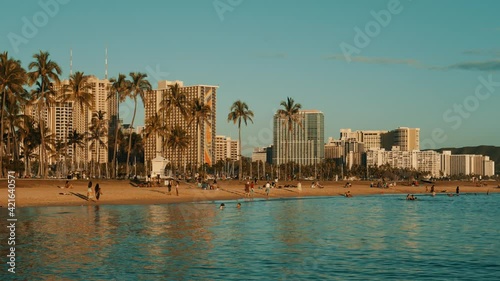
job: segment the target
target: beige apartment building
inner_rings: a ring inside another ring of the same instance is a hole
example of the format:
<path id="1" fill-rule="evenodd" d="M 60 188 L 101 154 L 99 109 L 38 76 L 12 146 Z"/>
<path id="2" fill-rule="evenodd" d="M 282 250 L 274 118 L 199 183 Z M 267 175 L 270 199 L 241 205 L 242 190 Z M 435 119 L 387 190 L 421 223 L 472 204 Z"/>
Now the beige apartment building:
<path id="1" fill-rule="evenodd" d="M 109 133 L 112 118 L 117 114 L 116 98 L 112 97 L 108 100 L 110 83 L 108 79 L 100 79 L 95 76 L 89 76 L 88 82 L 90 85 L 90 91 L 93 97 L 92 102 L 92 109 L 85 105 L 82 109 L 78 103 L 74 103 L 73 116 L 73 126 L 76 131 L 81 134 L 88 132 L 91 125 L 93 113 L 100 111 L 105 112 L 104 118 L 106 131 Z M 85 147 L 77 147 L 76 152 L 76 156 L 83 165 L 85 165 L 91 161 L 97 161 L 98 158 L 100 163 L 108 163 L 108 134 L 105 134 L 102 139 L 105 145 L 99 148 L 99 157 L 97 157 L 97 147 L 92 145 L 90 141 L 86 141 Z M 64 80 L 61 84 L 69 84 L 69 80 Z"/>
<path id="2" fill-rule="evenodd" d="M 90 91 L 93 96 L 92 104 L 93 110 L 86 106 L 82 109 L 78 103 L 71 102 L 62 102 L 60 98 L 42 113 L 46 125 L 48 129 L 54 136 L 57 141 L 67 143 L 71 132 L 75 129 L 79 134 L 86 135 L 91 124 L 92 114 L 100 110 L 106 113 L 105 118 L 106 130 L 109 130 L 109 125 L 110 116 L 116 115 L 117 110 L 116 99 L 112 98 L 108 100 L 108 92 L 109 82 L 107 79 L 101 80 L 94 76 L 89 76 L 88 82 L 91 86 Z M 85 169 L 91 160 L 97 161 L 97 151 L 96 147 L 91 147 L 91 142 L 86 140 L 84 147 L 77 146 L 76 151 L 76 158 L 80 169 Z M 100 148 L 99 159 L 100 164 L 108 162 L 108 152 L 107 150 L 108 136 L 107 133 L 102 139 L 106 146 Z M 25 107 L 25 113 L 33 116 L 35 120 L 39 120 L 36 106 L 28 106 Z M 61 159 L 73 159 L 73 147 L 68 146 L 65 153 L 59 153 Z M 63 80 L 59 85 L 53 85 L 55 91 L 59 92 L 64 86 L 69 85 L 69 80 Z M 55 157 L 49 157 L 49 163 L 56 161 Z"/>
<path id="3" fill-rule="evenodd" d="M 239 144 L 238 140 L 233 140 L 229 137 L 223 136 L 216 136 L 216 140 L 215 161 L 223 160 L 221 161 L 232 160 L 239 160 Z"/>
<path id="4" fill-rule="evenodd" d="M 199 166 L 204 164 L 213 165 L 216 160 L 216 102 L 218 86 L 208 85 L 199 85 L 185 86 L 183 81 L 168 81 L 164 80 L 158 82 L 158 88 L 146 94 L 145 101 L 145 121 L 156 113 L 161 115 L 167 126 L 172 127 L 178 125 L 187 132 L 190 139 L 189 147 L 181 153 L 166 146 L 161 136 L 157 133 L 147 138 L 145 148 L 145 160 L 148 161 L 160 156 L 164 157 L 168 160 L 177 165 L 179 158 L 182 166 L 193 165 Z M 197 98 L 202 98 L 205 104 L 211 108 L 211 117 L 203 122 L 198 128 L 194 122 L 189 126 L 187 120 L 182 116 L 178 109 L 174 109 L 168 117 L 163 111 L 160 111 L 162 101 L 168 98 L 171 86 L 177 83 L 186 95 L 189 102 Z"/>
<path id="5" fill-rule="evenodd" d="M 350 129 L 340 129 L 340 140 L 360 142 L 364 144 L 364 150 L 375 150 L 383 148 L 386 150 L 392 150 L 392 147 L 398 147 L 397 149 L 401 151 L 411 151 L 420 149 L 420 144 L 419 140 L 420 136 L 420 129 L 418 128 L 399 127 L 399 128 L 390 131 L 382 130 L 363 130 L 353 131 Z"/>
<path id="6" fill-rule="evenodd" d="M 389 164 L 393 167 L 400 168 L 406 168 L 413 169 L 424 172 L 429 172 L 430 175 L 434 177 L 462 175 L 489 176 L 494 176 L 494 162 L 488 156 L 478 155 L 452 155 L 450 151 L 444 151 L 441 153 L 434 151 L 404 151 L 398 150 L 388 151 L 381 149 L 367 151 L 367 160 L 368 166 L 379 166 Z"/>

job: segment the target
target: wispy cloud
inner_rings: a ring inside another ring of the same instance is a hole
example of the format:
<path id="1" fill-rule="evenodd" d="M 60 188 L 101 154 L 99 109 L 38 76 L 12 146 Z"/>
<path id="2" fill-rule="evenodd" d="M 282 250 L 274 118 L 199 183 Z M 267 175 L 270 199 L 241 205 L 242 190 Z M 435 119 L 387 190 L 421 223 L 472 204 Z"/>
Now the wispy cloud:
<path id="1" fill-rule="evenodd" d="M 285 59 L 289 56 L 285 53 L 261 53 L 256 55 L 257 58 L 266 59 Z"/>
<path id="2" fill-rule="evenodd" d="M 465 62 L 459 63 L 444 67 L 438 68 L 432 68 L 435 69 L 449 70 L 454 69 L 464 70 L 477 71 L 484 71 L 488 72 L 495 71 L 500 71 L 500 59 L 492 59 L 494 60 L 479 61 Z"/>
<path id="3" fill-rule="evenodd" d="M 483 71 L 487 72 L 496 71 L 500 71 L 500 59 L 494 59 L 482 61 L 476 61 L 462 62 L 446 66 L 435 66 L 427 65 L 423 64 L 417 60 L 413 59 L 398 59 L 392 58 L 372 57 L 368 57 L 358 56 L 356 57 L 350 57 L 351 62 L 368 64 L 391 65 L 405 65 L 411 67 L 423 69 L 436 70 L 452 70 Z M 323 58 L 327 60 L 347 61 L 347 59 L 342 55 L 333 55 Z M 476 53 L 484 53 L 480 50 L 469 50 L 464 52 L 465 53 L 475 54 Z M 490 53 L 495 50 L 490 50 L 489 54 Z"/>
<path id="4" fill-rule="evenodd" d="M 355 57 L 350 57 L 350 60 L 353 62 L 370 64 L 401 65 L 406 65 L 414 67 L 424 67 L 419 61 L 412 59 L 396 59 L 392 58 L 372 57 L 357 56 Z M 333 55 L 325 57 L 326 60 L 330 60 L 347 61 L 346 57 L 343 55 Z"/>
<path id="5" fill-rule="evenodd" d="M 470 55 L 490 56 L 500 57 L 500 49 L 471 49 L 463 52 L 463 54 Z"/>

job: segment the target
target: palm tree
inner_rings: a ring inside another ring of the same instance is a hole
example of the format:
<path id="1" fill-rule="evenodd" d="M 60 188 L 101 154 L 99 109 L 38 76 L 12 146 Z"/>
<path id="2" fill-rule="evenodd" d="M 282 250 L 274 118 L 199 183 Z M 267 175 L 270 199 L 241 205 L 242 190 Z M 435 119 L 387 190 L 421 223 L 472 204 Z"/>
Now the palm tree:
<path id="1" fill-rule="evenodd" d="M 160 111 L 165 113 L 166 117 L 170 115 L 174 109 L 177 109 L 184 118 L 188 118 L 188 105 L 187 96 L 182 90 L 179 84 L 175 83 L 174 85 L 169 86 L 169 90 L 165 90 L 165 96 L 162 100 L 160 104 Z"/>
<path id="2" fill-rule="evenodd" d="M 285 162 L 285 175 L 286 173 L 286 165 L 288 162 L 288 147 L 289 143 L 290 135 L 294 129 L 294 124 L 298 124 L 302 129 L 302 116 L 299 114 L 302 107 L 301 103 L 295 103 L 294 99 L 288 96 L 286 101 L 281 101 L 280 105 L 283 107 L 277 111 L 278 116 L 282 121 L 286 128 L 288 133 L 286 137 L 285 148 L 286 161 Z"/>
<path id="3" fill-rule="evenodd" d="M 92 88 L 91 84 L 88 83 L 89 77 L 82 72 L 76 72 L 71 75 L 69 81 L 69 85 L 65 85 L 62 89 L 63 93 L 63 101 L 72 101 L 77 104 L 80 110 L 83 115 L 85 108 L 92 109 L 93 94 L 91 90 Z"/>
<path id="4" fill-rule="evenodd" d="M 157 113 L 154 114 L 147 119 L 146 118 L 144 133 L 145 131 L 145 138 L 144 143 L 146 144 L 148 139 L 151 135 L 155 135 L 157 134 L 162 137 L 162 143 L 164 143 L 164 139 L 166 135 L 167 129 L 164 122 L 162 116 Z M 146 168 L 147 167 L 149 167 L 149 161 L 152 159 L 145 159 Z"/>
<path id="5" fill-rule="evenodd" d="M 128 91 L 127 91 L 134 101 L 134 110 L 132 120 L 129 128 L 133 128 L 134 123 L 136 114 L 137 106 L 137 98 L 139 97 L 144 104 L 145 98 L 145 92 L 151 91 L 152 87 L 150 83 L 146 80 L 147 74 L 135 72 L 130 72 L 131 81 L 130 86 Z M 127 156 L 126 171 L 128 177 L 130 174 L 130 169 L 129 165 L 131 148 L 132 144 L 132 138 L 129 138 L 129 142 Z"/>
<path id="6" fill-rule="evenodd" d="M 176 125 L 170 132 L 167 137 L 166 144 L 169 147 L 173 150 L 178 150 L 177 161 L 178 159 L 177 172 L 178 173 L 179 173 L 179 169 L 181 165 L 181 158 L 182 151 L 188 147 L 190 142 L 190 140 L 189 136 L 186 131 L 187 130 L 182 129 L 179 125 Z"/>
<path id="7" fill-rule="evenodd" d="M 102 147 L 106 148 L 106 144 L 103 139 L 107 134 L 107 129 L 105 125 L 106 122 L 105 117 L 105 112 L 100 110 L 93 113 L 91 124 L 89 128 L 89 133 L 87 139 L 92 142 L 91 146 L 96 150 L 96 159 L 98 167 L 98 178 L 102 177 L 101 176 L 100 159 L 99 160 L 100 152 L 100 148 Z"/>
<path id="8" fill-rule="evenodd" d="M 38 54 L 33 55 L 34 61 L 29 64 L 29 70 L 33 70 L 28 73 L 28 81 L 30 86 L 37 84 L 38 88 L 35 92 L 37 99 L 37 106 L 39 122 L 42 123 L 41 127 L 41 145 L 40 158 L 41 174 L 43 178 L 46 178 L 46 161 L 44 161 L 45 155 L 45 141 L 43 137 L 45 135 L 44 131 L 45 127 L 42 117 L 42 111 L 44 111 L 47 105 L 50 105 L 52 101 L 52 96 L 55 95 L 51 85 L 52 82 L 60 83 L 59 76 L 62 72 L 61 69 L 57 63 L 49 59 L 49 53 L 40 51 Z"/>
<path id="9" fill-rule="evenodd" d="M 56 175 L 59 175 L 60 172 L 62 176 L 62 165 L 58 165 L 61 163 L 64 163 L 64 161 L 61 162 L 61 158 L 67 159 L 66 158 L 67 153 L 66 146 L 67 148 L 67 143 L 62 139 L 56 139 L 52 157 L 53 156 L 55 158 L 56 166 Z M 59 167 L 61 167 L 60 171 Z"/>
<path id="10" fill-rule="evenodd" d="M 30 157 L 33 151 L 39 144 L 39 132 L 37 132 L 37 128 L 35 126 L 35 122 L 31 116 L 26 115 L 21 122 L 17 123 L 18 129 L 19 143 L 22 144 L 22 148 L 24 160 L 24 167 L 25 175 L 28 175 L 28 172 L 30 172 Z"/>
<path id="11" fill-rule="evenodd" d="M 27 80 L 27 76 L 26 72 L 22 67 L 20 61 L 15 60 L 9 57 L 7 52 L 5 52 L 0 54 L 0 92 L 2 96 L 0 108 L 1 112 L 0 121 L 0 176 L 3 177 L 3 156 L 4 146 L 3 142 L 4 124 L 4 113 L 6 108 L 6 104 L 7 100 L 12 100 L 16 93 L 24 92 L 23 86 L 25 85 Z"/>
<path id="12" fill-rule="evenodd" d="M 17 163 L 19 160 L 19 156 L 20 148 L 18 144 L 18 130 L 22 127 L 28 116 L 22 113 L 22 105 L 26 102 L 23 95 L 16 95 L 16 97 L 12 103 L 8 98 L 6 101 L 6 111 L 7 115 L 4 121 L 7 122 L 8 130 L 9 132 L 7 140 L 8 142 L 7 147 L 13 156 L 14 163 Z M 12 146 L 10 143 L 12 139 Z"/>
<path id="13" fill-rule="evenodd" d="M 230 122 L 232 121 L 234 124 L 238 124 L 239 151 L 239 180 L 243 179 L 242 178 L 242 160 L 241 149 L 242 151 L 241 144 L 241 126 L 242 120 L 247 126 L 247 121 L 251 121 L 253 124 L 253 119 L 254 115 L 253 111 L 249 110 L 248 105 L 240 100 L 236 100 L 232 105 L 230 109 L 230 113 L 228 115 L 227 121 Z"/>
<path id="14" fill-rule="evenodd" d="M 110 89 L 110 95 L 108 96 L 108 100 L 111 99 L 116 98 L 117 106 L 117 114 L 114 121 L 115 126 L 115 130 L 113 158 L 113 169 L 114 177 L 117 178 L 117 171 L 116 167 L 117 163 L 116 161 L 117 157 L 118 143 L 118 135 L 120 127 L 119 110 L 119 104 L 125 101 L 129 94 L 130 85 L 130 81 L 126 79 L 126 75 L 120 73 L 117 79 L 113 78 L 110 80 L 111 84 Z"/>
<path id="15" fill-rule="evenodd" d="M 189 120 L 188 125 L 189 127 L 194 122 L 196 125 L 196 132 L 198 132 L 203 127 L 205 120 L 210 119 L 212 116 L 212 111 L 210 106 L 204 103 L 203 98 L 199 97 L 201 98 L 196 98 L 192 100 L 189 104 L 188 111 L 188 116 Z M 199 166 L 199 163 L 197 163 L 197 166 Z"/>
<path id="16" fill-rule="evenodd" d="M 189 121 L 188 126 L 190 126 L 194 121 L 198 130 L 205 120 L 210 118 L 212 115 L 211 116 L 212 111 L 210 106 L 204 103 L 202 98 L 195 98 L 189 105 Z"/>
<path id="17" fill-rule="evenodd" d="M 73 162 L 72 160 L 73 165 L 72 170 L 75 171 L 76 167 L 77 169 L 76 156 L 76 152 L 77 146 L 81 148 L 85 147 L 84 146 L 84 135 L 77 132 L 77 130 L 73 130 L 73 131 L 69 133 L 68 142 L 67 144 L 72 146 L 73 148 Z"/>

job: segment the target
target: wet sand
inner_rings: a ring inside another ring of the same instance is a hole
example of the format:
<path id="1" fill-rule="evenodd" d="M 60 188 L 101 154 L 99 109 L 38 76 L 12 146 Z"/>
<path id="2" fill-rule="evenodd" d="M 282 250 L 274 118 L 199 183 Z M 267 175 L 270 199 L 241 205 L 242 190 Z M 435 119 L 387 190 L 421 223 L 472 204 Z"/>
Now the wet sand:
<path id="1" fill-rule="evenodd" d="M 87 199 L 87 187 L 88 181 L 80 180 L 72 180 L 73 189 L 60 189 L 65 184 L 64 180 L 16 179 L 16 207 L 39 206 L 71 206 L 105 204 L 125 205 L 130 204 L 162 204 L 171 203 L 245 199 L 244 188 L 244 183 L 236 180 L 218 181 L 219 190 L 201 190 L 191 183 L 181 182 L 178 197 L 173 186 L 170 195 L 166 187 L 137 187 L 124 180 L 107 180 L 93 179 L 93 184 L 99 183 L 102 190 L 100 201 Z M 422 184 L 417 187 L 404 185 L 407 183 L 398 182 L 396 186 L 385 188 L 370 188 L 370 182 L 362 181 L 351 181 L 352 187 L 344 188 L 346 182 L 340 181 L 336 182 L 328 181 L 320 182 L 324 188 L 311 188 L 311 181 L 302 181 L 302 189 L 301 193 L 297 188 L 271 188 L 269 199 L 315 196 L 341 196 L 349 191 L 353 196 L 387 194 L 421 194 L 426 192 L 426 185 L 430 191 L 431 184 Z M 500 192 L 499 182 L 491 181 L 486 181 L 487 186 L 476 187 L 476 183 L 470 182 L 447 181 L 435 183 L 435 192 L 439 196 L 449 193 L 455 193 L 456 187 L 460 185 L 460 193 L 473 193 Z M 7 205 L 7 180 L 0 180 L 1 195 L 0 204 L 4 209 Z M 259 181 L 255 188 L 254 198 L 267 198 L 264 188 L 260 189 L 256 187 L 264 185 L 266 181 Z M 278 185 L 297 185 L 297 181 L 292 182 L 279 182 Z"/>

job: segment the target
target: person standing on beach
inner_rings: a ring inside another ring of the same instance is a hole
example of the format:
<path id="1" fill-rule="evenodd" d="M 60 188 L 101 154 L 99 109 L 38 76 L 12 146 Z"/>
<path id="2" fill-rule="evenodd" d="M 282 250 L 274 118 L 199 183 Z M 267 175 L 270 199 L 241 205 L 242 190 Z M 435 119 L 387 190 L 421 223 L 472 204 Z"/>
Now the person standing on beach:
<path id="1" fill-rule="evenodd" d="M 100 196 L 102 193 L 101 189 L 98 183 L 97 185 L 96 183 L 95 188 L 95 196 L 98 201 L 100 197 Z"/>
<path id="2" fill-rule="evenodd" d="M 93 199 L 92 182 L 93 181 L 89 181 L 88 185 L 87 194 L 87 198 L 88 200 Z"/>
<path id="3" fill-rule="evenodd" d="M 176 181 L 175 189 L 176 191 L 176 196 L 179 196 L 178 187 L 179 189 L 179 181 Z"/>
<path id="4" fill-rule="evenodd" d="M 266 184 L 265 193 L 266 191 L 266 196 L 269 197 L 270 189 L 270 185 L 268 184 Z"/>
<path id="5" fill-rule="evenodd" d="M 459 195 L 460 191 L 460 189 L 458 185 L 456 189 L 456 194 Z"/>
<path id="6" fill-rule="evenodd" d="M 302 190 L 302 186 L 300 180 L 297 184 L 297 188 L 300 193 Z"/>
<path id="7" fill-rule="evenodd" d="M 167 186 L 169 195 L 171 192 L 172 184 L 172 180 L 167 180 Z"/>
<path id="8" fill-rule="evenodd" d="M 249 181 L 247 181 L 244 188 L 245 193 L 245 197 L 249 197 L 250 195 L 250 185 Z"/>

